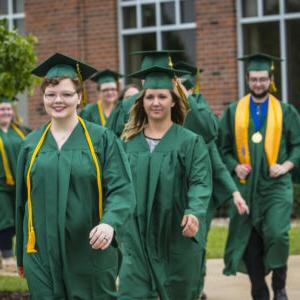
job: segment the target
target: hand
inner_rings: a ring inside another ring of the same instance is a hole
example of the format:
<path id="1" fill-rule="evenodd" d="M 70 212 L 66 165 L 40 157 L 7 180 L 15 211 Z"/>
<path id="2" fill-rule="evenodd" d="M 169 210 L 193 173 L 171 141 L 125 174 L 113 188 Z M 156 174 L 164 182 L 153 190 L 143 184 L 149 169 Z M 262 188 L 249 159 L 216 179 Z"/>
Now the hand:
<path id="1" fill-rule="evenodd" d="M 90 245 L 91 245 L 93 249 L 99 249 L 104 250 L 108 248 L 112 241 L 114 234 L 114 228 L 111 226 L 107 224 L 99 224 L 92 229 L 89 235 L 90 241 Z"/>
<path id="2" fill-rule="evenodd" d="M 237 192 L 237 191 L 233 193 L 233 200 L 235 205 L 237 209 L 239 214 L 242 215 L 246 213 L 247 214 L 249 214 L 249 208 L 246 203 L 242 196 L 241 196 L 240 192 Z"/>
<path id="3" fill-rule="evenodd" d="M 294 167 L 294 165 L 291 161 L 287 161 L 282 164 L 276 164 L 270 167 L 269 171 L 270 177 L 275 178 L 276 178 L 287 173 L 288 172 Z"/>
<path id="4" fill-rule="evenodd" d="M 251 166 L 247 164 L 238 164 L 235 168 L 235 172 L 238 178 L 241 179 L 245 179 L 251 171 Z"/>
<path id="5" fill-rule="evenodd" d="M 22 278 L 24 278 L 24 268 L 22 266 L 18 266 L 17 269 L 18 275 Z"/>
<path id="6" fill-rule="evenodd" d="M 198 218 L 191 214 L 187 215 L 184 215 L 183 220 L 182 218 L 181 226 L 184 227 L 182 232 L 183 236 L 188 237 L 193 237 L 197 234 L 199 227 L 199 223 Z"/>

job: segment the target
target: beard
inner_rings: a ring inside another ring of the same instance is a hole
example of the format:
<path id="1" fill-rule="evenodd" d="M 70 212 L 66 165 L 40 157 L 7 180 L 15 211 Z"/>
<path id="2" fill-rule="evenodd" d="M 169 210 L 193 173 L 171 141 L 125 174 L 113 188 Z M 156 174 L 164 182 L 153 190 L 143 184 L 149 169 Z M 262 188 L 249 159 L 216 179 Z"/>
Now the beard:
<path id="1" fill-rule="evenodd" d="M 260 99 L 264 99 L 267 95 L 269 92 L 268 90 L 265 90 L 258 94 L 254 92 L 254 91 L 250 89 L 250 92 L 255 98 Z"/>

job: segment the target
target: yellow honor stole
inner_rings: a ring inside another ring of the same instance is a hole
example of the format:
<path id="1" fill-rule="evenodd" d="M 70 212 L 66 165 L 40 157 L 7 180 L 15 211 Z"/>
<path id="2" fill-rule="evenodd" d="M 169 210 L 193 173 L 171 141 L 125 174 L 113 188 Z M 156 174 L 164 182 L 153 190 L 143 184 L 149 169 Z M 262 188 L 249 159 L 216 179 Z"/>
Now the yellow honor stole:
<path id="1" fill-rule="evenodd" d="M 46 137 L 47 133 L 51 126 L 51 121 L 44 131 L 32 155 L 27 173 L 26 180 L 28 200 L 28 234 L 27 249 L 27 253 L 36 253 L 37 251 L 35 246 L 36 242 L 36 238 L 35 231 L 33 224 L 32 202 L 31 195 L 31 186 L 30 173 L 36 157 L 42 146 Z M 101 220 L 103 213 L 103 195 L 101 181 L 101 175 L 100 168 L 94 148 L 92 141 L 85 124 L 82 118 L 78 117 L 78 119 L 83 128 L 85 135 L 94 163 L 96 170 L 97 180 L 98 194 L 99 216 Z"/>
<path id="2" fill-rule="evenodd" d="M 6 179 L 6 184 L 11 186 L 15 185 L 15 181 L 12 174 L 9 164 L 8 157 L 7 159 L 7 154 L 5 148 L 2 138 L 0 136 L 0 150 L 2 161 Z M 24 141 L 25 137 L 23 133 L 16 125 L 12 123 L 11 126 L 14 131 L 15 131 Z"/>
<path id="3" fill-rule="evenodd" d="M 103 127 L 104 125 L 105 127 L 106 122 L 106 118 L 104 114 L 103 108 L 101 100 L 98 100 L 97 104 L 98 108 L 99 116 Z"/>
<path id="4" fill-rule="evenodd" d="M 281 106 L 280 101 L 273 96 L 274 95 L 269 94 L 269 102 L 267 116 L 267 121 L 265 139 L 265 143 L 264 147 L 268 162 L 269 167 L 276 164 L 278 156 L 279 151 L 282 132 L 282 110 Z M 251 164 L 251 160 L 250 156 L 248 135 L 249 129 L 250 105 L 250 93 L 244 97 L 238 102 L 235 114 L 235 141 L 237 150 L 237 154 L 238 158 L 240 164 Z M 245 180 L 241 180 L 241 183 L 245 183 Z"/>

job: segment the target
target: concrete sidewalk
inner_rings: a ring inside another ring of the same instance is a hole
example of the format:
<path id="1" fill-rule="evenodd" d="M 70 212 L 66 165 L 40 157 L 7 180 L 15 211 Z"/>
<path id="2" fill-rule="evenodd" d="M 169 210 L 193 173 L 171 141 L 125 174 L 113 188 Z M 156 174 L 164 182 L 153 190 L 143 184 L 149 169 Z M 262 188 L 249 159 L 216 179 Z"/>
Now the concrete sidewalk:
<path id="1" fill-rule="evenodd" d="M 236 276 L 225 276 L 222 274 L 223 266 L 223 260 L 219 259 L 210 259 L 207 263 L 207 273 L 205 285 L 205 291 L 207 295 L 209 300 L 251 300 L 250 291 L 250 286 L 249 281 L 247 275 L 241 274 L 240 273 Z M 289 259 L 288 274 L 287 289 L 289 300 L 300 300 L 300 256 L 291 256 Z M 270 288 L 270 276 L 268 276 L 268 284 Z"/>

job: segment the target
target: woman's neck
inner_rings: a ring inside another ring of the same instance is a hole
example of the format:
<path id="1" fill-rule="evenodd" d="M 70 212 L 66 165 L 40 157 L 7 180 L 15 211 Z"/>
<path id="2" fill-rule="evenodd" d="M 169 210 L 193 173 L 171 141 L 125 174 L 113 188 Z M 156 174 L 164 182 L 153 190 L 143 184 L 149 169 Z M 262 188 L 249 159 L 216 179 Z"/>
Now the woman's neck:
<path id="1" fill-rule="evenodd" d="M 171 119 L 168 119 L 159 121 L 155 120 L 155 121 L 150 119 L 149 121 L 148 119 L 148 123 L 144 130 L 145 135 L 149 137 L 157 139 L 161 139 L 169 129 L 172 125 L 173 123 Z"/>
<path id="2" fill-rule="evenodd" d="M 61 119 L 52 119 L 51 131 L 54 132 L 71 132 L 75 127 L 78 123 L 78 118 L 77 114 L 75 114 L 67 118 Z"/>
<path id="3" fill-rule="evenodd" d="M 0 127 L 3 132 L 7 133 L 8 130 L 10 126 L 10 123 L 6 123 L 8 124 L 0 124 Z"/>

